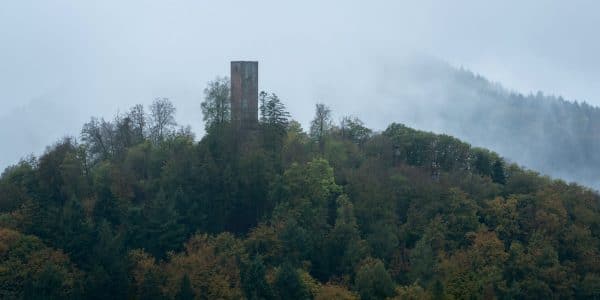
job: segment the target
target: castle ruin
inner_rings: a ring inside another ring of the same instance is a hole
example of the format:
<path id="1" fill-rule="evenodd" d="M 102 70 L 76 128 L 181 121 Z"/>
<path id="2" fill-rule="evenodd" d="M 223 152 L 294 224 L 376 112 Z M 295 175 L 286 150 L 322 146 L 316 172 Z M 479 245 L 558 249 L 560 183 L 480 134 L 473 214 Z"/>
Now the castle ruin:
<path id="1" fill-rule="evenodd" d="M 258 61 L 231 61 L 231 117 L 232 125 L 238 129 L 251 129 L 256 128 L 258 121 Z"/>

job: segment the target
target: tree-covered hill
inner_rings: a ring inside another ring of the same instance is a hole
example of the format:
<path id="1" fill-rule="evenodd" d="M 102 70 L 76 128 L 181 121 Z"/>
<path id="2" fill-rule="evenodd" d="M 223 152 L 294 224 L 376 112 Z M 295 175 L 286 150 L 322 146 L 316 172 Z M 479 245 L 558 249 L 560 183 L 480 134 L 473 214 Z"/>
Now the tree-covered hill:
<path id="1" fill-rule="evenodd" d="M 464 69 L 457 69 L 445 63 L 426 59 L 414 59 L 410 63 L 386 65 L 385 69 L 375 82 L 378 87 L 374 97 L 378 101 L 362 101 L 366 104 L 361 109 L 373 115 L 365 115 L 364 119 L 383 128 L 391 121 L 401 120 L 413 127 L 453 135 L 473 144 L 491 149 L 512 161 L 552 176 L 600 189 L 600 107 L 537 92 L 527 95 L 511 91 L 481 76 Z"/>
<path id="2" fill-rule="evenodd" d="M 64 138 L 39 157 L 32 157 L 6 169 L 0 179 L 0 298 L 7 299 L 315 299 L 554 298 L 600 298 L 600 195 L 586 188 L 545 177 L 506 162 L 495 153 L 471 146 L 453 137 L 418 131 L 394 122 L 383 132 L 373 133 L 356 118 L 348 117 L 333 125 L 328 107 L 319 103 L 309 132 L 290 119 L 280 99 L 274 94 L 261 93 L 261 116 L 258 130 L 240 131 L 229 127 L 226 80 L 218 80 L 209 86 L 203 106 L 207 132 L 198 143 L 188 128 L 176 128 L 173 105 L 166 99 L 157 99 L 147 114 L 141 105 L 110 121 L 95 118 L 83 126 L 81 139 Z"/>

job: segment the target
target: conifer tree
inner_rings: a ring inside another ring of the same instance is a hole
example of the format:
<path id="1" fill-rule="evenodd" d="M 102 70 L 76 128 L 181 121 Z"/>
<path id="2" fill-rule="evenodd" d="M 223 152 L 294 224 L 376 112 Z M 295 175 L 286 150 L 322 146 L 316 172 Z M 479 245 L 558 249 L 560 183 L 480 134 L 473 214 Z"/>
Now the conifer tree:
<path id="1" fill-rule="evenodd" d="M 182 277 L 181 284 L 180 288 L 175 297 L 176 300 L 193 300 L 195 296 L 194 290 L 193 290 L 191 286 L 191 282 L 187 273 Z"/>
<path id="2" fill-rule="evenodd" d="M 286 263 L 282 265 L 277 273 L 274 285 L 276 290 L 278 299 L 309 299 L 310 295 L 308 290 L 302 281 L 297 271 L 290 263 Z"/>
<path id="3" fill-rule="evenodd" d="M 273 297 L 271 288 L 267 282 L 265 277 L 266 273 L 265 267 L 262 260 L 260 256 L 256 256 L 247 263 L 241 271 L 241 283 L 244 293 L 249 300 L 270 299 Z"/>
<path id="4" fill-rule="evenodd" d="M 161 190 L 158 194 L 149 201 L 145 206 L 142 213 L 146 223 L 142 227 L 142 240 L 144 243 L 147 251 L 156 257 L 161 258 L 165 255 L 167 250 L 172 249 L 178 249 L 185 238 L 185 229 L 183 225 L 179 223 L 180 219 L 179 215 L 174 207 L 174 203 L 167 198 L 165 192 Z"/>

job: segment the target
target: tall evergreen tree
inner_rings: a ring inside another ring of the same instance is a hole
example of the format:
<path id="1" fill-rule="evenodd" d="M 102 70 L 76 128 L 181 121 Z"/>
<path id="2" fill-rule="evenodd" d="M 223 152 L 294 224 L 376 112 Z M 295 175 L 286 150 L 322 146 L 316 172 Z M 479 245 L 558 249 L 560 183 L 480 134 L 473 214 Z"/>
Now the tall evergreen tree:
<path id="1" fill-rule="evenodd" d="M 361 298 L 366 300 L 386 299 L 395 295 L 394 284 L 382 261 L 375 259 L 367 259 L 358 270 L 356 276 L 356 287 L 360 294 Z"/>
<path id="2" fill-rule="evenodd" d="M 164 191 L 160 190 L 155 197 L 151 198 L 145 205 L 142 212 L 144 223 L 141 227 L 141 241 L 147 251 L 156 257 L 161 258 L 165 256 L 167 250 L 179 249 L 185 238 L 185 227 L 180 223 L 180 217 L 174 207 L 174 203 L 168 199 Z"/>
<path id="3" fill-rule="evenodd" d="M 297 270 L 290 264 L 286 263 L 282 265 L 277 273 L 274 284 L 278 299 L 309 299 L 310 297 L 309 291 L 302 281 Z"/>
<path id="4" fill-rule="evenodd" d="M 141 292 L 140 298 L 150 300 L 156 300 L 165 299 L 160 288 L 160 284 L 161 284 L 160 280 L 159 275 L 154 272 L 149 271 L 144 274 L 144 279 L 142 284 L 140 294 Z"/>
<path id="5" fill-rule="evenodd" d="M 495 182 L 503 185 L 506 184 L 506 177 L 504 167 L 504 163 L 502 159 L 498 159 L 493 163 L 492 168 L 492 180 Z"/>
<path id="6" fill-rule="evenodd" d="M 187 273 L 185 273 L 181 281 L 181 285 L 175 297 L 176 300 L 193 300 L 195 297 L 195 293 L 193 289 L 192 290 L 191 282 Z"/>
<path id="7" fill-rule="evenodd" d="M 267 282 L 265 277 L 266 273 L 265 267 L 260 256 L 255 256 L 242 268 L 240 276 L 241 276 L 241 284 L 246 298 L 250 300 L 271 299 L 273 296 L 271 288 Z"/>

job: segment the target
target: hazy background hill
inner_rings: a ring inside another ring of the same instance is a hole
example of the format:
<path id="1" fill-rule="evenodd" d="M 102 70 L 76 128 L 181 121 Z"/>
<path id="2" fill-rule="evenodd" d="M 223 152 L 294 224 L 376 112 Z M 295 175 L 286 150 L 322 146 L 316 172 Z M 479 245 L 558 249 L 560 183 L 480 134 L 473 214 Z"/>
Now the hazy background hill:
<path id="1" fill-rule="evenodd" d="M 466 70 L 452 67 L 445 63 L 433 60 L 412 60 L 408 63 L 386 65 L 377 79 L 377 101 L 370 103 L 367 111 L 371 114 L 369 123 L 378 125 L 393 121 L 401 121 L 418 128 L 457 136 L 475 145 L 487 147 L 518 163 L 552 176 L 579 182 L 596 188 L 600 186 L 600 108 L 583 103 L 569 101 L 559 97 L 545 95 L 541 92 L 525 95 L 505 89 L 499 84 Z"/>

